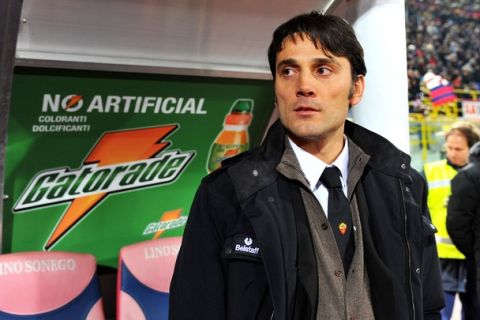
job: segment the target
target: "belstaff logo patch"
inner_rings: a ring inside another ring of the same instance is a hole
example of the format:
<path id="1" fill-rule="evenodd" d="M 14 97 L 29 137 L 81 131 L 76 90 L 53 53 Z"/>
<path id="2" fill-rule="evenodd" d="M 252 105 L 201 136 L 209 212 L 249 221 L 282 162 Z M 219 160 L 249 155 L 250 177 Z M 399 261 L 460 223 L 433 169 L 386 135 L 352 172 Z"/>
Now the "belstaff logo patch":
<path id="1" fill-rule="evenodd" d="M 242 236 L 238 236 L 234 238 L 233 248 L 233 252 L 244 255 L 255 257 L 259 256 L 260 250 L 260 249 L 256 243 L 255 239 L 252 238 L 247 236 L 248 237 Z"/>

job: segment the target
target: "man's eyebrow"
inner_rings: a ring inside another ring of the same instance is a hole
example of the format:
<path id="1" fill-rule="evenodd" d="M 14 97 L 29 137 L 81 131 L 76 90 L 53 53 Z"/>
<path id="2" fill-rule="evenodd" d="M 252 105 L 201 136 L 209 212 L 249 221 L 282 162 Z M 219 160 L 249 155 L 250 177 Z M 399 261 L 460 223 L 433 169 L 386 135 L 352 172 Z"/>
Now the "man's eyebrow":
<path id="1" fill-rule="evenodd" d="M 332 58 L 314 58 L 316 59 L 313 59 L 315 65 L 326 65 L 330 64 L 331 65 L 340 66 L 340 64 L 336 59 Z M 288 58 L 278 62 L 277 67 L 277 69 L 287 65 L 295 66 L 299 64 L 297 60 L 293 58 Z"/>
<path id="2" fill-rule="evenodd" d="M 337 59 L 328 57 L 326 58 L 314 58 L 315 64 L 320 65 L 331 65 L 340 66 L 340 64 Z"/>
<path id="3" fill-rule="evenodd" d="M 294 65 L 292 66 L 298 65 L 298 63 L 295 59 L 291 58 L 287 58 L 287 59 L 282 60 L 278 62 L 277 66 L 277 70 L 279 68 L 281 68 L 287 65 Z"/>

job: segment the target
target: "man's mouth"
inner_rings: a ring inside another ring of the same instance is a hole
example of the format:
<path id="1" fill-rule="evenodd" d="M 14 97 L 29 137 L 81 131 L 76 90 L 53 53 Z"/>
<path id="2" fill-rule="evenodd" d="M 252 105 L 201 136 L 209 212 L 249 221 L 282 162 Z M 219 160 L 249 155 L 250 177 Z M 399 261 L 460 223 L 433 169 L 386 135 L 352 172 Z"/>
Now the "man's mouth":
<path id="1" fill-rule="evenodd" d="M 301 107 L 297 107 L 296 106 L 295 111 L 317 111 L 317 109 L 312 107 L 304 106 L 299 106 Z"/>
<path id="2" fill-rule="evenodd" d="M 298 115 L 304 116 L 308 116 L 313 114 L 319 112 L 320 110 L 316 108 L 308 106 L 299 106 L 295 108 L 294 107 L 294 112 Z"/>

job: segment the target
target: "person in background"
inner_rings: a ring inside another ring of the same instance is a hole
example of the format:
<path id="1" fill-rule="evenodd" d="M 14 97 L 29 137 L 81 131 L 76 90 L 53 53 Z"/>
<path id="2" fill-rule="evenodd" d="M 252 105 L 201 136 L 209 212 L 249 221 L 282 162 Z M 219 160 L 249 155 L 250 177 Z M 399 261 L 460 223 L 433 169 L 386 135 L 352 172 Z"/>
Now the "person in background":
<path id="1" fill-rule="evenodd" d="M 437 228 L 436 240 L 438 253 L 442 276 L 444 294 L 446 305 L 442 312 L 442 320 L 449 320 L 451 317 L 456 294 L 458 293 L 462 304 L 462 313 L 469 316 L 472 319 L 480 319 L 480 314 L 476 313 L 476 308 L 472 303 L 472 299 L 465 293 L 466 271 L 465 256 L 459 251 L 453 243 L 448 234 L 446 225 L 447 213 L 447 205 L 451 192 L 450 182 L 454 177 L 459 169 L 467 165 L 468 161 L 469 148 L 480 139 L 480 135 L 477 129 L 473 124 L 464 121 L 460 121 L 453 124 L 447 132 L 445 136 L 445 145 L 446 159 L 424 164 L 424 172 L 428 185 L 428 199 L 427 201 L 433 225 Z"/>
<path id="2" fill-rule="evenodd" d="M 340 320 L 427 320 L 440 319 L 440 310 L 444 305 L 435 242 L 426 204 L 427 190 L 426 182 L 419 173 L 410 167 L 410 157 L 381 136 L 346 120 L 350 107 L 360 103 L 364 91 L 366 69 L 362 49 L 351 26 L 340 17 L 313 12 L 295 17 L 276 28 L 268 52 L 269 62 L 274 81 L 276 104 L 280 119 L 272 125 L 262 145 L 223 162 L 221 167 L 203 179 L 192 205 L 170 288 L 169 316 L 171 320 L 313 320 L 317 319 Z"/>
<path id="3" fill-rule="evenodd" d="M 469 164 L 458 172 L 451 182 L 451 189 L 452 193 L 449 200 L 447 210 L 447 230 L 454 244 L 466 256 L 467 272 L 466 293 L 471 302 L 466 307 L 472 306 L 473 311 L 465 310 L 465 319 L 479 319 L 480 309 L 480 305 L 478 293 L 480 292 L 480 142 L 477 142 L 471 147 L 469 155 Z"/>

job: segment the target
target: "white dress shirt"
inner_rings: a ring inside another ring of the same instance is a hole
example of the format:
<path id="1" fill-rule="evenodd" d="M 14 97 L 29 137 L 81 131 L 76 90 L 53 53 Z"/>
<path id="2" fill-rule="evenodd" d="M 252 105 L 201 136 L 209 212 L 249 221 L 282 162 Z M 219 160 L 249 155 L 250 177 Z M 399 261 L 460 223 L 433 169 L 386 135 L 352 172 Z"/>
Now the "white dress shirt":
<path id="1" fill-rule="evenodd" d="M 326 167 L 335 166 L 340 170 L 341 174 L 340 178 L 344 194 L 347 196 L 348 162 L 349 158 L 348 153 L 348 139 L 344 137 L 345 144 L 340 154 L 331 165 L 329 165 L 313 155 L 307 152 L 298 146 L 289 138 L 288 139 L 296 156 L 300 166 L 310 186 L 310 188 L 322 207 L 324 212 L 328 217 L 328 191 L 324 185 L 319 180 L 323 172 Z"/>

